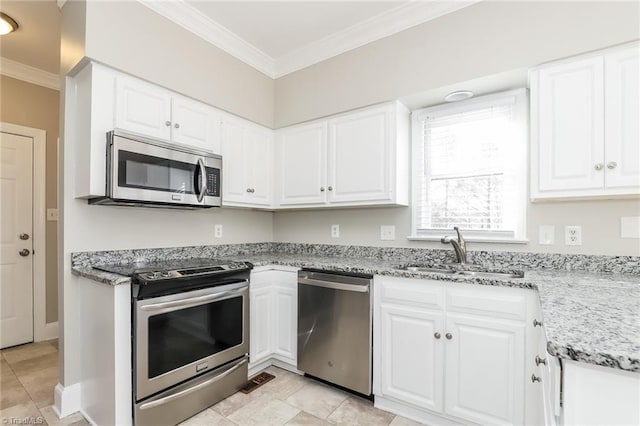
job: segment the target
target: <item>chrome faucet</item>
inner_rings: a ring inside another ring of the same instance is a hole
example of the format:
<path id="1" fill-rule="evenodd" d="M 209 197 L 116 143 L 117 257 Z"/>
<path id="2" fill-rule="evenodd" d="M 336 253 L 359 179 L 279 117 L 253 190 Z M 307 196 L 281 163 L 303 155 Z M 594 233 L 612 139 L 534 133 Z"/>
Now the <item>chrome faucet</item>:
<path id="1" fill-rule="evenodd" d="M 453 228 L 457 234 L 457 241 L 448 236 L 446 236 L 441 239 L 441 243 L 446 244 L 451 244 L 455 252 L 458 263 L 463 264 L 467 264 L 467 259 L 466 242 L 462 236 L 458 227 L 457 226 Z"/>

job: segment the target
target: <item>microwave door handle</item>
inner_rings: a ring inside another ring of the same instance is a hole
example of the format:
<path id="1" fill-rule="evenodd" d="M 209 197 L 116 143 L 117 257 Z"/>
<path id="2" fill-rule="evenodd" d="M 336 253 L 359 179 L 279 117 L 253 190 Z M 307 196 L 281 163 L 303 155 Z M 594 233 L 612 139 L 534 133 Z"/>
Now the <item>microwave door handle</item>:
<path id="1" fill-rule="evenodd" d="M 199 192 L 197 195 L 197 201 L 202 202 L 207 191 L 207 183 L 206 168 L 204 162 L 202 158 L 198 158 L 197 163 L 197 169 L 199 169 L 199 175 L 200 179 Z"/>

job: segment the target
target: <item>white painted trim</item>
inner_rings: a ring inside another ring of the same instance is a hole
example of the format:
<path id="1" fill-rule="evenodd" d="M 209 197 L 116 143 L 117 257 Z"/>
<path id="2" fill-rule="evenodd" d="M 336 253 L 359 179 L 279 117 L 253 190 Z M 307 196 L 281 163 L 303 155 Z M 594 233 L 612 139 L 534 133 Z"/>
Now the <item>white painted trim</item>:
<path id="1" fill-rule="evenodd" d="M 46 131 L 8 123 L 0 121 L 0 132 L 28 137 L 33 140 L 33 225 L 33 248 L 34 252 L 33 261 L 33 337 L 35 341 L 47 340 L 57 337 L 57 324 L 48 326 L 46 322 L 46 276 L 45 272 L 46 264 L 46 155 Z"/>
<path id="2" fill-rule="evenodd" d="M 34 84 L 55 90 L 59 90 L 60 86 L 59 75 L 42 70 L 4 57 L 0 57 L 0 74 Z"/>
<path id="3" fill-rule="evenodd" d="M 161 15 L 265 74 L 275 79 L 369 43 L 453 12 L 476 3 L 481 0 L 463 0 L 438 2 L 426 1 L 412 1 L 391 9 L 359 23 L 302 47 L 278 58 L 273 58 L 228 29 L 210 18 L 183 0 L 176 0 L 169 2 L 162 2 L 151 0 L 137 0 L 142 4 Z"/>
<path id="4" fill-rule="evenodd" d="M 54 393 L 54 401 L 53 410 L 60 419 L 80 411 L 81 407 L 81 384 L 77 383 L 66 387 L 59 383 L 55 386 Z"/>
<path id="5" fill-rule="evenodd" d="M 275 79 L 372 42 L 397 33 L 420 24 L 424 23 L 478 2 L 480 0 L 462 0 L 458 1 L 433 2 L 429 1 L 415 1 L 406 3 L 316 41 L 276 59 L 275 74 Z"/>
<path id="6" fill-rule="evenodd" d="M 213 20 L 183 0 L 176 0 L 169 2 L 164 2 L 149 0 L 137 0 L 142 4 L 150 9 L 228 53 L 272 78 L 275 74 L 275 64 L 274 59 L 223 26 Z"/>

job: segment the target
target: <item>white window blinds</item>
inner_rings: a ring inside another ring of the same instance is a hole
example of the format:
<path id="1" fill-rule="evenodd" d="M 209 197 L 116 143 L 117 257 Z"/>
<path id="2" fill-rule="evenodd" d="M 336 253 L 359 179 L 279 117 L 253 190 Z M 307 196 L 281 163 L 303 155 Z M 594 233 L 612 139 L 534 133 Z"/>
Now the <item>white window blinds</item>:
<path id="1" fill-rule="evenodd" d="M 464 230 L 511 239 L 522 236 L 522 213 L 526 207 L 523 202 L 524 180 L 526 169 L 523 165 L 525 160 L 526 116 L 521 112 L 522 104 L 514 92 L 481 98 L 414 112 L 414 160 L 414 232 L 415 236 L 437 234 L 457 226 Z M 519 94 L 526 99 L 524 90 Z"/>

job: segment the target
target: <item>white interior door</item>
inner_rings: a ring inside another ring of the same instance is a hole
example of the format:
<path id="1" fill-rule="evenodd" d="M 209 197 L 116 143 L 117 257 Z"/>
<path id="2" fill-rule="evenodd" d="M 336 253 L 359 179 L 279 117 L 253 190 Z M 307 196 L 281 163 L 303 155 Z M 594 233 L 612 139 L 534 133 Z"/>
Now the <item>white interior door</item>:
<path id="1" fill-rule="evenodd" d="M 0 243 L 0 346 L 3 348 L 33 341 L 33 273 L 32 250 L 33 246 L 32 229 L 32 176 L 33 138 L 4 133 L 0 133 L 0 222 L 1 226 Z"/>

